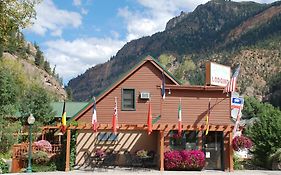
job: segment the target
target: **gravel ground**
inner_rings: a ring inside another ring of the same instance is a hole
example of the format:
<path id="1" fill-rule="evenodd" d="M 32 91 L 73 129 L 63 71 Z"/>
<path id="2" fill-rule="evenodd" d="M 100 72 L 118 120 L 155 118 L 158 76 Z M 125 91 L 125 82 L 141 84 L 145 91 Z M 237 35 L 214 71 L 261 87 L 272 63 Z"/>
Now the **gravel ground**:
<path id="1" fill-rule="evenodd" d="M 81 171 L 83 170 L 77 170 L 66 172 L 56 171 L 58 172 L 39 172 L 41 173 L 35 172 L 31 174 L 50 175 L 58 175 L 62 174 L 77 175 L 90 175 L 95 174 L 102 175 L 106 174 L 123 175 L 131 174 L 148 175 L 184 175 L 188 174 L 197 175 L 245 175 L 281 175 L 281 171 L 258 170 L 239 170 L 232 172 L 227 172 L 210 170 L 198 171 L 167 171 L 161 172 L 157 170 L 145 169 L 133 169 L 119 168 L 116 168 L 112 169 L 101 169 L 87 170 Z M 17 174 L 20 175 L 27 175 L 31 173 L 11 173 L 15 175 Z"/>

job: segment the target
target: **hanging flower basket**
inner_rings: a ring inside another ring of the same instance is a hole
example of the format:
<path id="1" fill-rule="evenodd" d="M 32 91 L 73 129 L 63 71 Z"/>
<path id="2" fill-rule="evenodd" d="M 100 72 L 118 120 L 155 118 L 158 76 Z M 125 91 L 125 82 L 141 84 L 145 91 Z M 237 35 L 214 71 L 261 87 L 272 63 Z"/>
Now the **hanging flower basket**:
<path id="1" fill-rule="evenodd" d="M 232 144 L 233 144 L 233 148 L 236 152 L 237 151 L 248 149 L 251 149 L 253 145 L 252 140 L 245 136 L 237 136 L 235 137 L 234 138 Z"/>

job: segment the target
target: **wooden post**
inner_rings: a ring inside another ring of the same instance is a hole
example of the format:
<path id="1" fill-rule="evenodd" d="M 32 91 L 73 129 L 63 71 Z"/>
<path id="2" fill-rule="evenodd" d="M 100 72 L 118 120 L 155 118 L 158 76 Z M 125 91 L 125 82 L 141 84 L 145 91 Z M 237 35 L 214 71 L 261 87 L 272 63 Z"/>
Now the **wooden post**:
<path id="1" fill-rule="evenodd" d="M 229 131 L 229 171 L 232 172 L 233 172 L 234 169 L 233 164 L 233 153 L 234 155 L 233 150 L 232 142 L 233 138 L 233 134 L 232 131 Z"/>
<path id="2" fill-rule="evenodd" d="M 69 129 L 67 129 L 67 136 L 66 151 L 66 160 L 65 171 L 69 171 L 70 169 L 70 148 L 71 134 L 71 130 Z"/>
<path id="3" fill-rule="evenodd" d="M 164 171 L 164 131 L 160 131 L 160 171 Z"/>

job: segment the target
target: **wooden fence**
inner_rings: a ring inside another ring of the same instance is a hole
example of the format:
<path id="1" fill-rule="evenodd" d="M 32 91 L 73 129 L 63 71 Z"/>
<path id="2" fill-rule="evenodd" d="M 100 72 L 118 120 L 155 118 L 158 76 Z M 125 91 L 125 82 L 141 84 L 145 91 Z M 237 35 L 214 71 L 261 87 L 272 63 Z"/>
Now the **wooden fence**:
<path id="1" fill-rule="evenodd" d="M 12 152 L 12 171 L 13 173 L 18 172 L 23 168 L 24 163 L 22 158 L 28 154 L 29 147 L 29 143 L 20 143 L 22 144 L 17 144 L 13 145 Z M 61 144 L 52 144 L 52 150 L 50 151 L 45 151 L 49 154 L 53 154 L 54 155 L 60 153 L 61 149 Z M 41 149 L 37 146 L 33 144 L 32 147 L 32 152 L 40 151 Z"/>

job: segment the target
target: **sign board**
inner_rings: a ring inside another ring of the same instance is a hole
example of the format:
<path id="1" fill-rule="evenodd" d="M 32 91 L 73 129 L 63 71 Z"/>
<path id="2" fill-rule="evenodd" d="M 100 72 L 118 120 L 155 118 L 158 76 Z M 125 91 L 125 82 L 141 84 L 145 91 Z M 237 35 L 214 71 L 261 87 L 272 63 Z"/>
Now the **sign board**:
<path id="1" fill-rule="evenodd" d="M 231 99 L 231 116 L 233 119 L 237 119 L 239 111 L 240 111 L 240 115 L 242 116 L 242 112 L 240 110 L 244 109 L 243 108 L 244 103 L 244 99 L 245 98 L 241 97 L 232 96 Z"/>
<path id="2" fill-rule="evenodd" d="M 211 156 L 210 152 L 206 152 L 206 158 L 210 158 Z"/>
<path id="3" fill-rule="evenodd" d="M 207 62 L 206 65 L 206 85 L 212 85 L 221 86 L 225 87 L 230 80 L 231 74 L 231 68 L 228 66 L 223 65 L 211 62 Z"/>
<path id="4" fill-rule="evenodd" d="M 236 97 L 232 97 L 231 100 L 231 109 L 236 108 L 238 108 L 239 109 L 243 103 L 244 99 L 243 101 L 243 98 Z"/>

